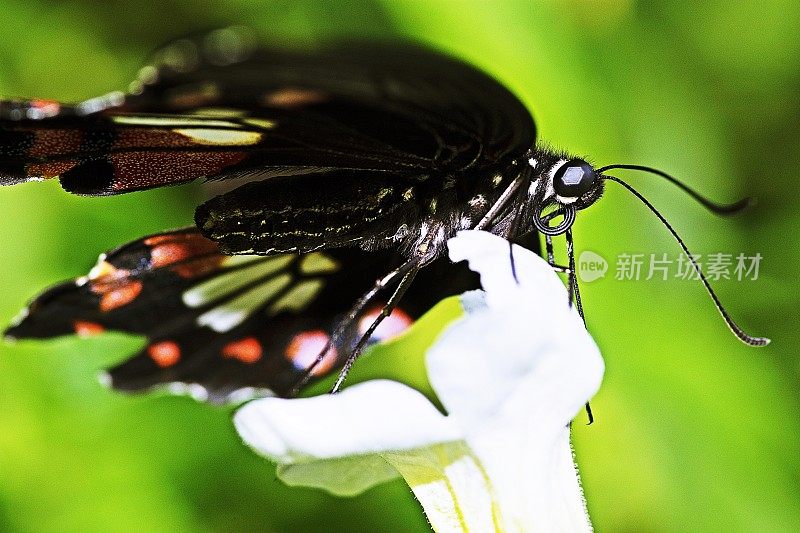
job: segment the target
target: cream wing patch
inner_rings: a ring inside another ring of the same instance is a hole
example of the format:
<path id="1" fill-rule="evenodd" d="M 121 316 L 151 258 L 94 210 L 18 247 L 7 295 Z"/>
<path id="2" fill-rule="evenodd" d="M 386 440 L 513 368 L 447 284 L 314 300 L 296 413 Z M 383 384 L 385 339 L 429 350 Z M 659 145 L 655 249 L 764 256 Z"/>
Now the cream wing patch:
<path id="1" fill-rule="evenodd" d="M 189 128 L 195 127 L 200 128 L 207 127 L 236 128 L 241 128 L 241 126 L 235 122 L 223 120 L 213 120 L 203 119 L 192 115 L 180 116 L 176 115 L 172 116 L 148 115 L 115 115 L 111 117 L 111 121 L 118 124 L 137 126 L 154 127 Z"/>
<path id="2" fill-rule="evenodd" d="M 320 252 L 315 252 L 306 255 L 301 259 L 300 268 L 302 273 L 311 275 L 312 274 L 318 274 L 334 272 L 340 267 L 334 260 Z"/>
<path id="3" fill-rule="evenodd" d="M 293 281 L 290 274 L 282 274 L 248 290 L 237 297 L 199 316 L 196 323 L 200 326 L 208 326 L 216 332 L 223 333 L 229 331 L 240 324 L 256 310 L 262 306 L 277 293 L 285 289 Z"/>
<path id="4" fill-rule="evenodd" d="M 221 129 L 201 128 L 181 128 L 172 130 L 172 131 L 190 139 L 197 143 L 206 145 L 227 146 L 243 146 L 256 144 L 262 139 L 262 133 L 253 131 L 245 131 Z"/>
<path id="5" fill-rule="evenodd" d="M 284 311 L 295 312 L 303 311 L 324 287 L 324 280 L 316 276 L 336 271 L 339 267 L 338 263 L 323 253 L 316 252 L 301 257 L 296 267 L 301 275 L 300 279 L 295 278 L 296 274 L 281 271 L 294 268 L 290 264 L 298 258 L 294 255 L 284 255 L 266 258 L 259 256 L 233 256 L 225 259 L 224 267 L 239 267 L 201 282 L 182 294 L 183 303 L 191 308 L 210 308 L 197 318 L 197 326 L 207 326 L 216 332 L 223 333 L 235 328 L 255 312 L 274 300 L 268 309 L 270 317 Z"/>
<path id="6" fill-rule="evenodd" d="M 200 307 L 218 300 L 262 278 L 280 270 L 288 265 L 293 260 L 292 256 L 286 255 L 265 260 L 258 256 L 233 256 L 227 260 L 233 265 L 251 262 L 251 266 L 239 269 L 214 277 L 191 288 L 182 295 L 183 302 L 188 306 L 194 308 Z"/>

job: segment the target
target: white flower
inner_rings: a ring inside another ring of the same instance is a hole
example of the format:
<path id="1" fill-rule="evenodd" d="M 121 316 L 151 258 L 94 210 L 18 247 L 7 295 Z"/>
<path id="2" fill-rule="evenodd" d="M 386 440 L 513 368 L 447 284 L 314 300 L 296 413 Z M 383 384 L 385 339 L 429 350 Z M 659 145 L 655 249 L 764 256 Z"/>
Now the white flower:
<path id="1" fill-rule="evenodd" d="M 512 275 L 507 241 L 487 233 L 464 230 L 448 243 L 453 261 L 468 260 L 470 268 L 480 273 L 484 291 L 475 291 L 461 296 L 467 315 L 450 326 L 427 354 L 428 379 L 448 414 L 444 415 L 419 392 L 395 381 L 376 380 L 354 385 L 338 394 L 291 400 L 269 398 L 249 403 L 235 414 L 236 428 L 250 447 L 278 463 L 278 474 L 287 484 L 319 487 L 340 495 L 351 495 L 400 475 L 409 483 L 435 531 L 591 531 L 569 442 L 569 423 L 598 389 L 603 374 L 603 359 L 576 312 L 568 306 L 567 292 L 559 278 L 541 258 L 523 248 L 513 248 L 517 280 Z"/>

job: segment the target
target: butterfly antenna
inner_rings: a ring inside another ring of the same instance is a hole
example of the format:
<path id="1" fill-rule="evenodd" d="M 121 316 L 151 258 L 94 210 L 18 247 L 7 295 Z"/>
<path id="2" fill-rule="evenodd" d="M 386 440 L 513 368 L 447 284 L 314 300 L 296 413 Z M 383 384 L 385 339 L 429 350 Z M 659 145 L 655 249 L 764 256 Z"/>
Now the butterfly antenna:
<path id="1" fill-rule="evenodd" d="M 753 199 L 749 197 L 740 200 L 730 204 L 719 204 L 705 197 L 676 178 L 660 170 L 650 167 L 640 165 L 618 164 L 601 167 L 595 171 L 601 175 L 604 171 L 616 169 L 636 170 L 656 175 L 662 177 L 682 190 L 710 211 L 715 214 L 723 216 L 730 215 L 740 212 L 754 203 Z"/>
<path id="2" fill-rule="evenodd" d="M 569 303 L 571 307 L 574 304 L 585 326 L 585 317 L 578 285 L 576 274 L 574 247 L 574 242 L 572 237 L 571 228 L 565 231 L 565 237 L 567 245 L 567 250 L 569 269 L 568 286 L 569 284 Z M 585 409 L 588 419 L 587 425 L 593 424 L 594 418 L 590 403 L 586 401 Z"/>
<path id="3" fill-rule="evenodd" d="M 662 223 L 674 237 L 693 266 L 720 314 L 733 334 L 741 341 L 751 346 L 765 346 L 770 343 L 770 339 L 762 337 L 753 337 L 744 332 L 733 320 L 725 309 L 705 276 L 693 256 L 689 251 L 686 245 L 672 226 L 658 210 L 641 194 L 630 185 L 624 181 L 613 176 L 604 175 L 602 179 L 613 181 L 619 184 L 625 188 L 642 202 Z"/>

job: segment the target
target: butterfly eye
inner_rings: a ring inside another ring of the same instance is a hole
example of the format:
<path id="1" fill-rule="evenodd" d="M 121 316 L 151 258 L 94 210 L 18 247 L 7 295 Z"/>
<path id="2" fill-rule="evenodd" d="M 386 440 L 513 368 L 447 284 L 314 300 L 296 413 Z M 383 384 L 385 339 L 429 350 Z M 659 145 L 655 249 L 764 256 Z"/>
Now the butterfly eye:
<path id="1" fill-rule="evenodd" d="M 597 174 L 592 166 L 583 160 L 575 159 L 562 164 L 556 171 L 553 178 L 553 188 L 558 195 L 564 198 L 577 198 L 591 190 L 597 179 Z"/>

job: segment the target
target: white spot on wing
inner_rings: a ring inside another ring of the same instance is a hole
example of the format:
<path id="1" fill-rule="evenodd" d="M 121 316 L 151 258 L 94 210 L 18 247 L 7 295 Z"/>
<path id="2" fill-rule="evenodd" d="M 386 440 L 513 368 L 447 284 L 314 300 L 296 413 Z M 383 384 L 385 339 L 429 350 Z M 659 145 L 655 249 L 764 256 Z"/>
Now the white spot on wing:
<path id="1" fill-rule="evenodd" d="M 207 117 L 224 118 L 230 119 L 242 117 L 246 115 L 248 111 L 235 108 L 208 107 L 206 108 L 200 108 L 190 111 L 189 114 L 197 116 Z"/>
<path id="2" fill-rule="evenodd" d="M 98 373 L 97 378 L 98 381 L 102 386 L 110 388 L 113 384 L 113 380 L 110 374 L 106 371 Z"/>
<path id="3" fill-rule="evenodd" d="M 228 394 L 227 401 L 233 403 L 241 403 L 255 398 L 272 397 L 276 396 L 275 392 L 270 389 L 265 388 L 243 387 L 244 388 L 237 389 Z"/>
<path id="4" fill-rule="evenodd" d="M 409 231 L 407 224 L 402 224 L 397 230 L 393 237 L 391 238 L 394 240 L 399 240 L 403 239 L 408 235 Z"/>
<path id="5" fill-rule="evenodd" d="M 19 325 L 24 319 L 28 317 L 29 313 L 29 309 L 26 307 L 20 310 L 10 321 L 9 327 L 15 327 Z"/>
<path id="6" fill-rule="evenodd" d="M 121 91 L 116 91 L 81 102 L 76 107 L 77 114 L 82 115 L 87 115 L 99 112 L 110 107 L 116 107 L 120 105 L 124 102 L 125 96 Z"/>
<path id="7" fill-rule="evenodd" d="M 181 382 L 173 382 L 166 385 L 166 389 L 169 393 L 177 395 L 187 395 L 198 401 L 206 401 L 209 396 L 208 390 L 200 384 L 194 383 L 189 384 Z"/>

